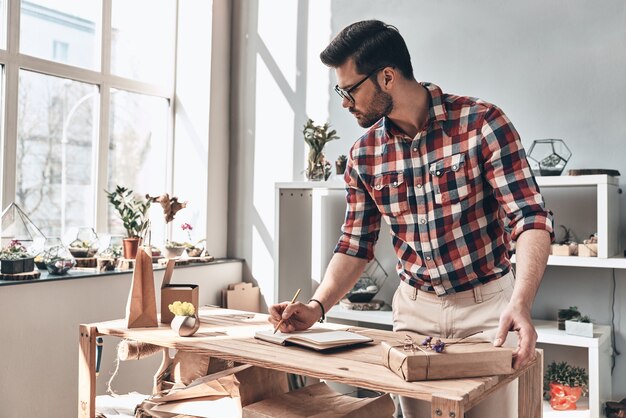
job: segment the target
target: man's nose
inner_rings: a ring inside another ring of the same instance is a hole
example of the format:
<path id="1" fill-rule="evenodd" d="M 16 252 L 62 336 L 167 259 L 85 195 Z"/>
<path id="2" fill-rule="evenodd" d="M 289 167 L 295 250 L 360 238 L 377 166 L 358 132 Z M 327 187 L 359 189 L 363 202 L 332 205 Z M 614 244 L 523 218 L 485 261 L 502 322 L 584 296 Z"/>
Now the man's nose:
<path id="1" fill-rule="evenodd" d="M 347 97 L 343 97 L 342 102 L 342 107 L 344 108 L 348 108 L 352 106 L 353 106 L 354 103 L 348 98 Z"/>

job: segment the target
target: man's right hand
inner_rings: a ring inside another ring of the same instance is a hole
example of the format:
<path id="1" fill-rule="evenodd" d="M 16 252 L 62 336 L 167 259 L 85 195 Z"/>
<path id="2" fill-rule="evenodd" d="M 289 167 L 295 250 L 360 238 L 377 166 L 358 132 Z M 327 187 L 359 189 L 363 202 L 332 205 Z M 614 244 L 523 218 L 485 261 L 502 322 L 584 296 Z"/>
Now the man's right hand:
<path id="1" fill-rule="evenodd" d="M 322 314 L 320 306 L 314 302 L 307 304 L 296 302 L 292 304 L 288 302 L 284 302 L 278 304 L 272 305 L 269 309 L 270 316 L 268 320 L 275 327 L 282 319 L 283 321 L 278 331 L 283 332 L 290 332 L 304 330 L 309 328 L 320 318 Z"/>

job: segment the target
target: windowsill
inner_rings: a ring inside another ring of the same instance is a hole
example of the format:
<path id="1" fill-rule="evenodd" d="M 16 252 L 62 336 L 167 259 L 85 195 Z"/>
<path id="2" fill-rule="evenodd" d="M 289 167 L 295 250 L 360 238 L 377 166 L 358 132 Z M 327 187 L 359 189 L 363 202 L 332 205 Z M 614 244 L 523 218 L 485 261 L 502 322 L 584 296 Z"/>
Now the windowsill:
<path id="1" fill-rule="evenodd" d="M 59 276 L 51 275 L 46 271 L 41 271 L 41 278 L 28 280 L 0 280 L 0 286 L 26 284 L 55 281 L 87 278 L 109 276 L 124 274 L 132 274 L 133 269 L 121 270 L 116 269 L 112 271 L 98 272 L 93 268 L 82 268 L 78 269 L 72 269 L 67 274 Z M 243 261 L 242 259 L 228 258 L 220 258 L 209 262 L 197 263 L 191 263 L 189 264 L 176 266 L 177 269 L 184 268 L 190 268 Z M 165 267 L 157 264 L 153 264 L 153 271 L 165 270 Z"/>

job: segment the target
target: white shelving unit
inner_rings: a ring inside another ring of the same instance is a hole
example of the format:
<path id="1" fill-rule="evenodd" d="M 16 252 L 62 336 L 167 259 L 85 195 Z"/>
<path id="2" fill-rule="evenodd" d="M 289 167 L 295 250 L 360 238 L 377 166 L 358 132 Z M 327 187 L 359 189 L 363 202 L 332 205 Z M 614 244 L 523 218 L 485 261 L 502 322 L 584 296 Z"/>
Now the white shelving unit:
<path id="1" fill-rule="evenodd" d="M 562 346 L 587 348 L 587 368 L 589 376 L 589 393 L 588 398 L 582 398 L 576 411 L 553 411 L 548 402 L 544 402 L 544 418 L 572 418 L 576 417 L 593 418 L 603 417 L 602 406 L 611 396 L 611 379 L 605 376 L 610 376 L 611 360 L 610 327 L 602 325 L 594 325 L 594 338 L 569 335 L 558 329 L 556 321 L 534 320 L 534 324 L 538 335 L 538 343 Z M 392 327 L 392 311 L 354 311 L 336 305 L 326 315 L 329 320 L 358 325 L 377 324 Z"/>
<path id="2" fill-rule="evenodd" d="M 328 203 L 324 196 L 340 193 L 344 188 L 343 182 L 296 182 L 276 184 L 275 301 L 289 300 L 298 288 L 302 289 L 300 299 L 308 301 L 316 287 L 314 276 L 320 277 L 328 261 L 317 253 L 312 241 L 324 219 L 324 210 L 317 207 Z M 585 230 L 592 230 L 598 234 L 598 257 L 566 257 L 550 256 L 548 265 L 555 266 L 626 269 L 626 258 L 616 257 L 619 250 L 619 185 L 618 178 L 605 175 L 579 176 L 535 177 L 544 195 L 567 193 L 570 188 L 581 188 L 570 194 L 585 196 L 581 198 L 566 198 L 566 208 L 577 207 L 576 211 L 570 211 L 569 218 L 559 215 L 560 221 L 576 225 L 583 207 L 592 214 L 585 218 Z M 548 404 L 544 404 L 544 417 L 580 417 L 599 418 L 603 416 L 602 406 L 611 396 L 610 362 L 611 358 L 610 326 L 596 326 L 595 338 L 575 337 L 557 329 L 556 322 L 548 321 L 536 321 L 538 343 L 568 347 L 580 347 L 587 350 L 587 369 L 590 377 L 588 405 L 582 402 L 578 411 L 553 411 Z M 360 325 L 376 325 L 382 327 L 392 327 L 392 315 L 391 311 L 355 311 L 336 306 L 326 316 L 331 320 Z M 302 260 L 302 254 L 311 254 L 311 260 Z M 547 199 L 548 207 L 552 207 L 551 200 Z M 328 243 L 322 238 L 322 246 Z"/>

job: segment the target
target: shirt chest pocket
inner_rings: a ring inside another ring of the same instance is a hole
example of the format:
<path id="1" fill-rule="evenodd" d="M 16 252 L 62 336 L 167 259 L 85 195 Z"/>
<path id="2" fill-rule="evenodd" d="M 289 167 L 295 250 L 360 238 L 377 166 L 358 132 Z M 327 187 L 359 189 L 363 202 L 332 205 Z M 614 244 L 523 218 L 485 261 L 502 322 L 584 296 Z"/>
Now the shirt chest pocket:
<path id="1" fill-rule="evenodd" d="M 435 201 L 436 204 L 451 204 L 458 203 L 469 195 L 470 189 L 470 184 L 468 180 L 467 169 L 465 162 L 465 154 L 459 153 L 444 158 L 434 162 L 429 165 L 429 171 L 431 176 Z"/>
<path id="2" fill-rule="evenodd" d="M 388 216 L 397 216 L 405 212 L 409 209 L 407 191 L 407 186 L 403 172 L 392 172 L 380 174 L 374 177 L 372 187 L 372 196 L 381 213 Z"/>

